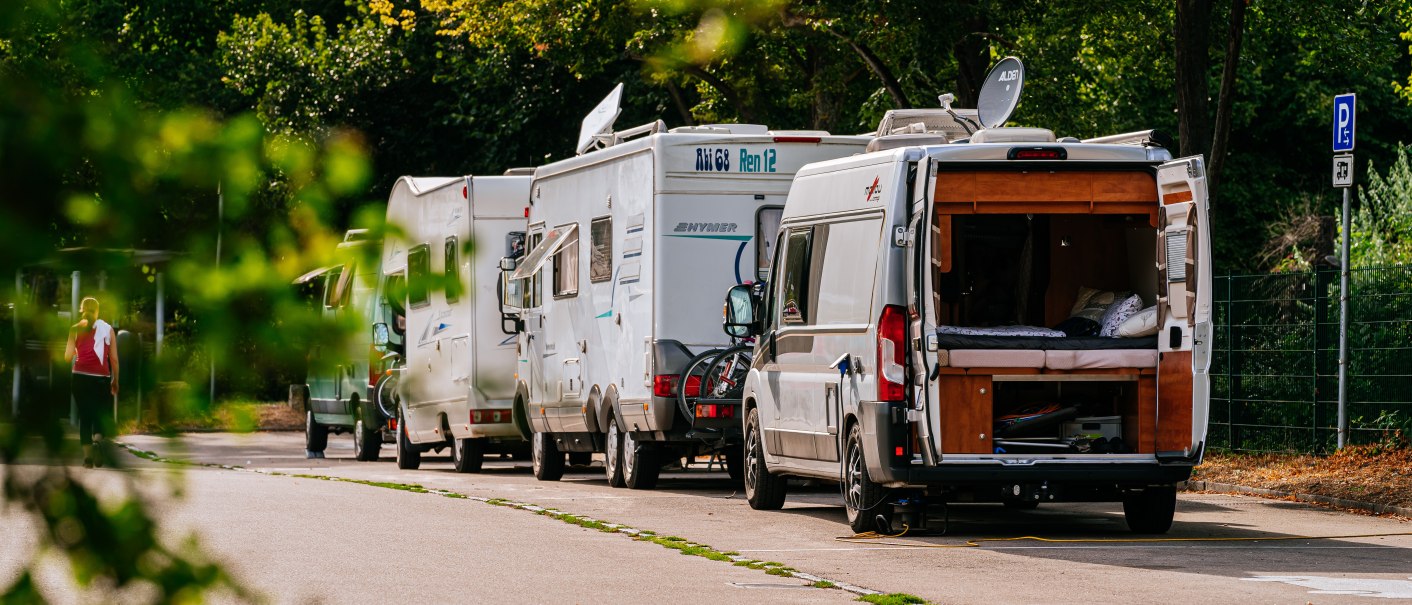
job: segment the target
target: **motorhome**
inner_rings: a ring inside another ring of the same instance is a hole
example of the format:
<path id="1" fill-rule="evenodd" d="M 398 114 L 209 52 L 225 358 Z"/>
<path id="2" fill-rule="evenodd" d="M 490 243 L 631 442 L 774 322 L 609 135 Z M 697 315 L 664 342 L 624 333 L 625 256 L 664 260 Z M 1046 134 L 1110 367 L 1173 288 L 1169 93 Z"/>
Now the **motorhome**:
<path id="1" fill-rule="evenodd" d="M 479 472 L 486 454 L 524 454 L 525 442 L 512 422 L 511 404 L 514 391 L 515 333 L 504 331 L 497 303 L 499 278 L 498 258 L 523 251 L 525 215 L 531 177 L 522 170 L 513 170 L 503 176 L 403 177 L 395 183 L 386 210 L 389 229 L 382 251 L 382 272 L 390 282 L 406 284 L 391 293 L 405 312 L 402 326 L 378 326 L 378 333 L 405 332 L 404 357 L 396 372 L 396 457 L 399 468 L 414 469 L 420 465 L 422 452 L 450 448 L 454 467 L 459 472 Z"/>
<path id="2" fill-rule="evenodd" d="M 747 501 L 756 509 L 779 509 L 786 497 L 788 476 L 841 481 L 849 524 L 859 532 L 923 526 L 927 503 L 973 501 L 1024 507 L 1063 501 L 1121 501 L 1132 531 L 1165 533 L 1173 521 L 1176 485 L 1202 458 L 1207 420 L 1211 342 L 1211 260 L 1204 165 L 1200 157 L 1173 158 L 1154 132 L 1079 141 L 1036 128 L 1001 128 L 1005 118 L 976 121 L 977 111 L 946 110 L 891 112 L 865 154 L 802 167 L 787 198 L 774 252 L 775 280 L 756 297 L 745 287 L 727 294 L 728 327 L 758 335 L 756 353 L 743 390 Z"/>
<path id="3" fill-rule="evenodd" d="M 349 432 L 353 435 L 355 459 L 362 461 L 377 461 L 383 443 L 392 440 L 391 416 L 382 411 L 372 397 L 377 382 L 384 374 L 384 350 L 401 345 L 397 336 L 375 348 L 372 343 L 371 325 L 390 320 L 392 310 L 380 293 L 384 283 L 378 264 L 381 242 L 368 237 L 367 229 L 349 230 L 338 247 L 339 264 L 318 269 L 302 275 L 292 283 L 309 291 L 311 303 L 327 324 L 348 330 L 351 338 L 311 342 L 308 355 L 309 367 L 305 385 L 299 385 L 305 405 L 306 455 L 312 458 L 323 457 L 330 432 L 337 434 Z"/>
<path id="4" fill-rule="evenodd" d="M 773 232 L 793 175 L 803 164 L 861 153 L 868 137 L 834 136 L 822 131 L 771 131 L 766 126 L 739 124 L 667 128 L 659 121 L 618 133 L 610 129 L 620 88 L 589 117 L 608 115 L 602 123 L 585 123 L 577 156 L 535 169 L 528 220 L 528 255 L 506 263 L 505 311 L 519 328 L 519 360 L 514 408 L 522 430 L 531 438 L 535 475 L 553 481 L 562 475 L 566 452 L 582 456 L 604 451 L 606 473 L 611 485 L 652 488 L 663 465 L 686 456 L 716 452 L 739 474 L 741 455 L 736 408 L 698 406 L 690 418 L 677 406 L 677 388 L 695 389 L 691 379 L 679 384 L 683 369 L 696 353 L 729 344 L 718 328 L 721 311 L 716 293 L 731 285 L 756 281 L 767 275 L 771 240 L 756 235 Z"/>

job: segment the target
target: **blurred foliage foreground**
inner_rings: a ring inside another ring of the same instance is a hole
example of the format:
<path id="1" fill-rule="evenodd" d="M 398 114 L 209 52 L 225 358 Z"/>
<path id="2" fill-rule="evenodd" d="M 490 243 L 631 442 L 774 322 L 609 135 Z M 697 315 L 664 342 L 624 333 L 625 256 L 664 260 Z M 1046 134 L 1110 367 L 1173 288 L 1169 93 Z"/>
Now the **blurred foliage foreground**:
<path id="1" fill-rule="evenodd" d="M 157 241 L 181 253 L 163 266 L 168 292 L 181 292 L 181 311 L 201 330 L 191 349 L 227 352 L 213 356 L 220 372 L 239 372 L 255 364 L 237 354 L 239 342 L 258 341 L 263 362 L 303 359 L 301 343 L 318 330 L 328 342 L 330 331 L 288 285 L 310 267 L 329 264 L 340 234 L 329 230 L 330 208 L 367 189 L 371 171 L 363 143 L 356 135 L 333 130 L 316 140 L 268 133 L 254 116 L 219 117 L 194 109 L 158 110 L 142 103 L 113 76 L 103 56 L 80 36 L 59 36 L 61 4 L 5 2 L 0 4 L 0 221 L 0 268 L 9 276 L 43 266 L 60 249 L 81 243 L 96 249 L 120 249 L 135 241 Z M 97 497 L 98 476 L 76 466 L 77 443 L 66 431 L 69 396 L 63 380 L 22 380 L 24 388 L 17 416 L 10 418 L 9 388 L 0 422 L 0 467 L 5 515 L 22 515 L 40 529 L 30 563 L 4 591 L 0 602 L 45 602 L 33 572 L 46 554 L 66 557 L 78 586 L 97 593 L 156 602 L 199 602 L 209 588 L 244 599 L 252 597 L 190 543 L 177 549 L 164 544 L 130 472 L 113 475 L 128 486 L 119 498 Z M 0 365 L 8 383 L 11 376 L 66 375 L 61 358 L 69 321 L 45 297 L 21 297 L 7 307 Z M 59 271 L 82 270 L 88 275 L 106 274 L 103 292 L 83 291 L 102 300 L 104 317 L 112 322 L 118 309 L 149 308 L 155 278 L 151 267 L 134 268 L 121 254 L 95 254 Z M 215 232 L 169 231 L 169 218 L 216 214 L 219 190 L 223 216 L 219 265 Z M 203 386 L 209 366 L 165 354 L 160 374 Z M 177 405 L 206 406 L 202 387 L 182 391 Z M 106 453 L 109 468 L 127 457 Z M 286 220 L 249 220 L 274 213 Z"/>

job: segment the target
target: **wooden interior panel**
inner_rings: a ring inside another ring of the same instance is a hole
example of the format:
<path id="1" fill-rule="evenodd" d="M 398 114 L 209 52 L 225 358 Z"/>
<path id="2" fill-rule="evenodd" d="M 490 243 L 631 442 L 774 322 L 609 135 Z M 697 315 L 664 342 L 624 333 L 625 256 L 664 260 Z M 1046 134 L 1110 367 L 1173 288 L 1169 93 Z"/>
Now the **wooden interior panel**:
<path id="1" fill-rule="evenodd" d="M 939 172 L 934 197 L 939 213 L 1009 213 L 1024 212 L 1047 213 L 1154 213 L 1157 205 L 1157 191 L 1154 175 L 1139 171 L 1057 171 L 1047 172 L 1014 170 L 1010 171 Z"/>
<path id="2" fill-rule="evenodd" d="M 1044 325 L 1053 326 L 1068 318 L 1081 286 L 1111 291 L 1132 290 L 1128 268 L 1127 240 L 1124 231 L 1128 226 L 1121 222 L 1104 220 L 1092 216 L 1059 215 L 1050 217 L 1049 256 L 1049 282 L 1045 294 Z"/>
<path id="3" fill-rule="evenodd" d="M 941 421 L 941 447 L 943 454 L 984 454 L 993 452 L 992 437 L 993 384 L 989 375 L 966 375 L 944 374 L 937 379 L 938 397 Z"/>
<path id="4" fill-rule="evenodd" d="M 945 273 L 952 271 L 953 262 L 952 257 L 952 215 L 937 215 L 933 223 L 933 239 L 932 246 L 934 262 L 938 271 Z"/>
<path id="5" fill-rule="evenodd" d="M 1192 356 L 1191 351 L 1173 351 L 1160 354 L 1157 378 L 1157 400 L 1156 452 L 1186 451 L 1191 447 L 1193 411 L 1192 374 L 1191 370 Z"/>
<path id="6" fill-rule="evenodd" d="M 1122 418 L 1124 430 L 1124 440 L 1138 453 L 1153 453 L 1155 449 L 1155 437 L 1157 417 L 1157 390 L 1156 377 L 1152 375 L 1143 375 L 1138 379 L 1135 398 L 1131 401 L 1132 405 L 1123 410 Z"/>

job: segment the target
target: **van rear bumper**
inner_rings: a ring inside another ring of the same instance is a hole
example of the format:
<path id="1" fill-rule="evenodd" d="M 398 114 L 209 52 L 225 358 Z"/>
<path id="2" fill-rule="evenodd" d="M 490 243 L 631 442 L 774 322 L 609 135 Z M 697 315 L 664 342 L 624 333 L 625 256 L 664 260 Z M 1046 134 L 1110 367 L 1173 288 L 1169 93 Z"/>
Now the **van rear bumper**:
<path id="1" fill-rule="evenodd" d="M 885 477 L 873 477 L 878 483 L 909 486 L 941 486 L 958 487 L 1046 482 L 1074 486 L 1134 486 L 1178 483 L 1190 477 L 1193 467 L 1186 464 L 1134 463 L 1079 463 L 1051 464 L 1037 463 L 1024 465 L 1004 464 L 943 464 L 933 467 L 914 467 L 890 466 L 884 472 Z"/>

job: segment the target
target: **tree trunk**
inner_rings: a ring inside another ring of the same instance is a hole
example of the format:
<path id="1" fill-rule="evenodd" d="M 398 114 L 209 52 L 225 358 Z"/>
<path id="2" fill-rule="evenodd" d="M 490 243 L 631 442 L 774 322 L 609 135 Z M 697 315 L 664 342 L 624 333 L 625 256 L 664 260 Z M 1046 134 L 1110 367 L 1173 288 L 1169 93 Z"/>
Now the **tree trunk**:
<path id="1" fill-rule="evenodd" d="M 971 33 L 964 36 L 953 45 L 952 52 L 957 65 L 957 89 L 955 93 L 958 107 L 973 108 L 977 106 L 979 91 L 989 68 L 990 40 L 984 33 L 988 27 L 985 19 L 977 16 L 965 25 Z"/>
<path id="2" fill-rule="evenodd" d="M 1209 89 L 1207 72 L 1210 56 L 1210 23 L 1211 19 L 1210 0 L 1177 0 L 1175 17 L 1175 51 L 1178 123 L 1178 132 L 1181 156 L 1198 155 L 1210 155 L 1208 145 L 1212 142 L 1209 109 Z"/>
<path id="3" fill-rule="evenodd" d="M 901 109 L 912 107 L 900 83 L 880 57 L 879 57 L 867 46 L 853 38 L 844 35 L 831 29 L 829 33 L 847 44 L 861 58 L 864 63 L 877 77 L 893 100 L 894 108 Z"/>
<path id="4" fill-rule="evenodd" d="M 683 97 L 679 87 L 672 80 L 667 80 L 665 84 L 674 105 L 683 121 L 683 125 L 688 126 L 695 126 L 695 120 Z"/>
<path id="5" fill-rule="evenodd" d="M 1230 18 L 1230 25 L 1219 95 L 1210 155 L 1207 171 L 1208 191 L 1214 195 L 1224 165 L 1229 134 L 1237 68 L 1240 56 L 1243 33 L 1243 26 L 1248 0 L 1232 0 Z"/>

